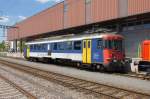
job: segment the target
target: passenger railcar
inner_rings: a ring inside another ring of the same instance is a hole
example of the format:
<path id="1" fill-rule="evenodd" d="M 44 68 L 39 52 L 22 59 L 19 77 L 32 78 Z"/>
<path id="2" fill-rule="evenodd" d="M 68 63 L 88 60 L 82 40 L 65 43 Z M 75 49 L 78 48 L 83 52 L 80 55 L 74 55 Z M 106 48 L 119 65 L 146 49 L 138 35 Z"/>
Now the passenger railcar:
<path id="1" fill-rule="evenodd" d="M 71 62 L 73 62 L 77 64 L 77 66 L 89 66 L 93 68 L 94 69 L 112 71 L 120 71 L 124 69 L 125 67 L 125 54 L 123 40 L 124 38 L 120 35 L 114 34 L 110 34 L 104 33 L 106 34 L 102 34 L 96 33 L 98 34 L 89 34 L 72 36 L 64 37 L 49 38 L 49 40 L 41 41 L 28 42 L 26 43 L 27 47 L 24 52 L 24 57 L 27 59 L 31 60 L 46 59 L 50 61 L 51 60 L 65 60 Z"/>

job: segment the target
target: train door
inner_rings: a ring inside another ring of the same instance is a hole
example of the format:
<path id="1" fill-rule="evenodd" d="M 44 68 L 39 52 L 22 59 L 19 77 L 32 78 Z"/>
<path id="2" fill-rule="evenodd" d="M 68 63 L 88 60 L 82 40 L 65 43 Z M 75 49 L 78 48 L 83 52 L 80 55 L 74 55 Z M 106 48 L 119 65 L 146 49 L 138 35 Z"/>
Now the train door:
<path id="1" fill-rule="evenodd" d="M 91 61 L 91 40 L 83 40 L 83 50 L 82 57 L 83 63 L 89 63 L 90 65 Z"/>

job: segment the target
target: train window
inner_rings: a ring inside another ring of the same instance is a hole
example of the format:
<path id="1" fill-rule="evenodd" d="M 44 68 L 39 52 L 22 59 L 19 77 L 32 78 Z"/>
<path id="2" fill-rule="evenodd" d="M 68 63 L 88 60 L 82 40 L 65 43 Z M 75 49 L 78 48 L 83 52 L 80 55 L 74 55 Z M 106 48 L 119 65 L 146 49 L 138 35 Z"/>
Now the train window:
<path id="1" fill-rule="evenodd" d="M 123 44 L 122 40 L 114 40 L 114 47 L 112 47 L 116 50 L 118 50 L 122 51 L 123 49 Z"/>
<path id="2" fill-rule="evenodd" d="M 113 49 L 113 41 L 112 40 L 108 40 L 108 45 L 109 49 Z"/>
<path id="3" fill-rule="evenodd" d="M 113 48 L 113 44 L 112 40 L 106 40 L 105 43 L 105 48 L 113 49 L 111 48 Z"/>
<path id="4" fill-rule="evenodd" d="M 58 43 L 58 49 L 60 50 L 64 50 L 64 43 L 60 42 L 62 43 Z"/>
<path id="5" fill-rule="evenodd" d="M 41 45 L 36 45 L 38 46 L 38 50 L 41 50 L 42 46 L 41 48 Z"/>
<path id="6" fill-rule="evenodd" d="M 123 50 L 123 41 L 121 40 L 106 40 L 105 43 L 105 47 L 111 49 L 118 50 L 122 51 L 120 50 Z"/>
<path id="7" fill-rule="evenodd" d="M 53 50 L 57 50 L 57 43 L 54 43 Z"/>
<path id="8" fill-rule="evenodd" d="M 90 41 L 88 41 L 88 48 L 90 48 Z"/>
<path id="9" fill-rule="evenodd" d="M 68 50 L 72 50 L 72 41 L 68 41 L 67 44 L 66 49 Z"/>
<path id="10" fill-rule="evenodd" d="M 46 44 L 42 44 L 42 50 L 45 51 L 46 49 Z"/>
<path id="11" fill-rule="evenodd" d="M 100 49 L 103 47 L 103 40 L 98 40 L 97 44 L 97 48 Z"/>
<path id="12" fill-rule="evenodd" d="M 36 45 L 33 45 L 34 50 L 36 50 Z"/>
<path id="13" fill-rule="evenodd" d="M 30 50 L 33 50 L 33 45 L 30 45 Z"/>
<path id="14" fill-rule="evenodd" d="M 86 41 L 84 41 L 84 48 L 86 48 Z"/>
<path id="15" fill-rule="evenodd" d="M 74 44 L 74 50 L 81 50 L 81 41 L 75 41 Z"/>
<path id="16" fill-rule="evenodd" d="M 45 44 L 42 44 L 42 50 L 45 50 Z"/>

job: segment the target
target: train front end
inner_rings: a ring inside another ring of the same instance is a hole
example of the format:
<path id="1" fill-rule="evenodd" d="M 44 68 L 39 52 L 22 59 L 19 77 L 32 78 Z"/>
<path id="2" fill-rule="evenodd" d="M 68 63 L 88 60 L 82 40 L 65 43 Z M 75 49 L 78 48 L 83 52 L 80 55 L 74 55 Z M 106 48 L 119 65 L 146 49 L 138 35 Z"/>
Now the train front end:
<path id="1" fill-rule="evenodd" d="M 142 42 L 141 49 L 141 58 L 142 60 L 138 62 L 136 63 L 138 63 L 138 67 L 139 71 L 145 71 L 143 72 L 147 71 L 145 72 L 150 72 L 150 40 L 146 40 Z"/>
<path id="2" fill-rule="evenodd" d="M 110 35 L 106 36 L 102 39 L 104 39 L 105 46 L 103 51 L 104 57 L 104 66 L 106 67 L 107 71 L 120 72 L 125 71 L 127 62 L 125 58 L 124 42 L 124 38 L 122 36 L 118 35 Z"/>

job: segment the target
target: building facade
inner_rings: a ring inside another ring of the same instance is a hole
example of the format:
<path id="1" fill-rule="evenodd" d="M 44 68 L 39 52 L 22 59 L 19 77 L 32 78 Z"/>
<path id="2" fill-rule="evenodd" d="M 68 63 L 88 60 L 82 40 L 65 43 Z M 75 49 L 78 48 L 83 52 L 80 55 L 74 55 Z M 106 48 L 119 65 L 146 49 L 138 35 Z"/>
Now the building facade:
<path id="1" fill-rule="evenodd" d="M 132 57 L 138 57 L 139 55 L 139 46 L 142 41 L 146 39 L 150 39 L 150 17 L 149 19 L 150 13 L 150 0 L 66 0 L 53 6 L 33 16 L 32 16 L 25 20 L 13 26 L 17 27 L 19 28 L 14 28 L 8 29 L 8 40 L 12 41 L 17 40 L 32 40 L 38 38 L 50 36 L 60 35 L 63 34 L 63 35 L 71 33 L 84 33 L 88 31 L 94 32 L 98 30 L 111 30 L 116 32 L 119 33 L 125 37 L 125 47 L 127 56 Z"/>

